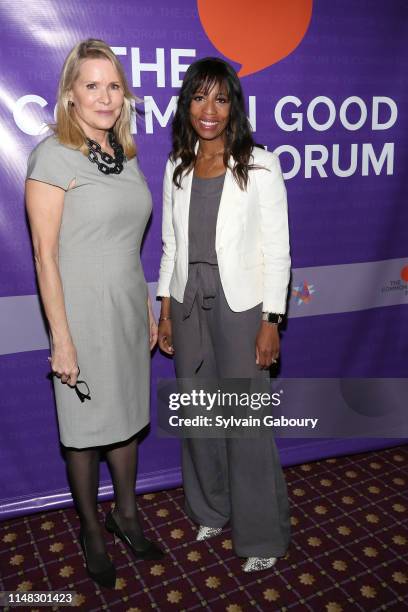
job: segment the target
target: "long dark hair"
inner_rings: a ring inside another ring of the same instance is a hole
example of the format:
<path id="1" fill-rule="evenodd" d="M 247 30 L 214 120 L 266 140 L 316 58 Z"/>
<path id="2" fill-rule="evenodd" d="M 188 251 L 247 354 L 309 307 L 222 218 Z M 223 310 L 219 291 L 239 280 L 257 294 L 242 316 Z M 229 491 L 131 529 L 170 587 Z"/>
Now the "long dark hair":
<path id="1" fill-rule="evenodd" d="M 186 72 L 180 92 L 176 111 L 172 124 L 172 151 L 170 155 L 172 160 L 180 159 L 181 163 L 174 170 L 173 181 L 176 186 L 181 187 L 182 174 L 190 172 L 193 168 L 196 160 L 195 146 L 198 138 L 190 122 L 190 106 L 192 98 L 197 91 L 201 91 L 206 95 L 216 85 L 224 89 L 231 104 L 229 122 L 226 129 L 226 144 L 224 152 L 224 165 L 228 166 L 229 156 L 233 157 L 235 163 L 232 169 L 233 175 L 241 189 L 245 191 L 248 181 L 248 171 L 252 166 L 249 162 L 254 143 L 249 122 L 246 115 L 243 94 L 239 79 L 235 71 L 227 62 L 215 57 L 208 57 L 197 61 L 190 65 Z"/>

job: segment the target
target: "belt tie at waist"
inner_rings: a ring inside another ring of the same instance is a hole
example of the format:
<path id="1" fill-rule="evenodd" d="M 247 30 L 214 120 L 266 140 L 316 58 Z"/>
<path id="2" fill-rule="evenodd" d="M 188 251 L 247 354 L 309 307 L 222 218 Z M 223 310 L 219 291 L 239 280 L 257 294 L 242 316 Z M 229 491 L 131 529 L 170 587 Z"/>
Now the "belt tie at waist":
<path id="1" fill-rule="evenodd" d="M 205 309 L 211 309 L 213 305 L 213 301 L 217 293 L 217 288 L 216 273 L 218 269 L 217 265 L 203 262 L 189 263 L 188 278 L 184 294 L 183 305 L 183 320 L 190 316 L 195 299 L 198 301 L 198 305 Z"/>
<path id="2" fill-rule="evenodd" d="M 218 276 L 218 265 L 204 262 L 189 263 L 188 278 L 184 294 L 183 305 L 183 320 L 192 317 L 192 323 L 194 327 L 191 337 L 191 342 L 195 344 L 193 352 L 196 356 L 197 360 L 195 366 L 196 373 L 203 361 L 206 352 L 204 345 L 206 341 L 207 334 L 204 334 L 202 329 L 203 319 L 203 315 L 200 311 L 201 309 L 208 310 L 212 309 L 217 292 L 218 286 L 217 278 Z M 193 306 L 196 301 L 197 306 L 193 311 Z"/>

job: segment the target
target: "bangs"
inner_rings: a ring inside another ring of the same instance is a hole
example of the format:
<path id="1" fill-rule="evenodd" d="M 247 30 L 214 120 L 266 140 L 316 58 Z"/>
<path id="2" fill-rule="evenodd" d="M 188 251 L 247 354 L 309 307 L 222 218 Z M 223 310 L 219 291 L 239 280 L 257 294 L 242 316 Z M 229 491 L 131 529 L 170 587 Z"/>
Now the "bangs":
<path id="1" fill-rule="evenodd" d="M 191 94 L 191 98 L 195 93 L 200 92 L 207 96 L 214 87 L 218 87 L 219 92 L 225 94 L 229 99 L 231 94 L 227 76 L 224 74 L 214 74 L 214 70 L 210 71 L 204 71 L 200 74 L 196 75 L 192 81 Z"/>

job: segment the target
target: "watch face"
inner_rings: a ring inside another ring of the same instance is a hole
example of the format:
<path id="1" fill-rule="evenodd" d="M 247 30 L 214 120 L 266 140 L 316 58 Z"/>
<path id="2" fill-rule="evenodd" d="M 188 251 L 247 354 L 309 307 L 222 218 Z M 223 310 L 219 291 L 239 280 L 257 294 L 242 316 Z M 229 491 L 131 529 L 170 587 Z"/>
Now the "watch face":
<path id="1" fill-rule="evenodd" d="M 262 315 L 262 319 L 267 322 L 272 323 L 278 324 L 282 321 L 282 317 L 281 315 L 276 313 L 264 312 Z"/>

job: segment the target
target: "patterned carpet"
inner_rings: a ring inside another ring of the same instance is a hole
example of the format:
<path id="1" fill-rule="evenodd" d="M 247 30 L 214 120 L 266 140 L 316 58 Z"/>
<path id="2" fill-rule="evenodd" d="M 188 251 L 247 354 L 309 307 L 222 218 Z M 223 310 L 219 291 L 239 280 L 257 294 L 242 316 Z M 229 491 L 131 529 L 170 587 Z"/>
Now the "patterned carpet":
<path id="1" fill-rule="evenodd" d="M 169 552 L 163 561 L 134 561 L 123 545 L 108 537 L 109 551 L 119 572 L 115 591 L 99 590 L 87 576 L 77 539 L 78 521 L 72 508 L 24 517 L 0 523 L 0 587 L 4 590 L 76 590 L 76 607 L 89 612 L 103 610 L 123 612 L 206 610 L 218 612 L 275 611 L 347 612 L 352 611 L 408 610 L 408 445 L 378 452 L 325 460 L 285 469 L 292 507 L 293 540 L 288 555 L 271 570 L 256 574 L 244 574 L 241 570 L 242 561 L 233 554 L 229 529 L 208 542 L 195 542 L 196 528 L 183 512 L 183 493 L 182 488 L 140 496 L 139 501 L 147 536 L 160 542 Z M 104 502 L 101 506 L 101 521 L 110 504 Z"/>

